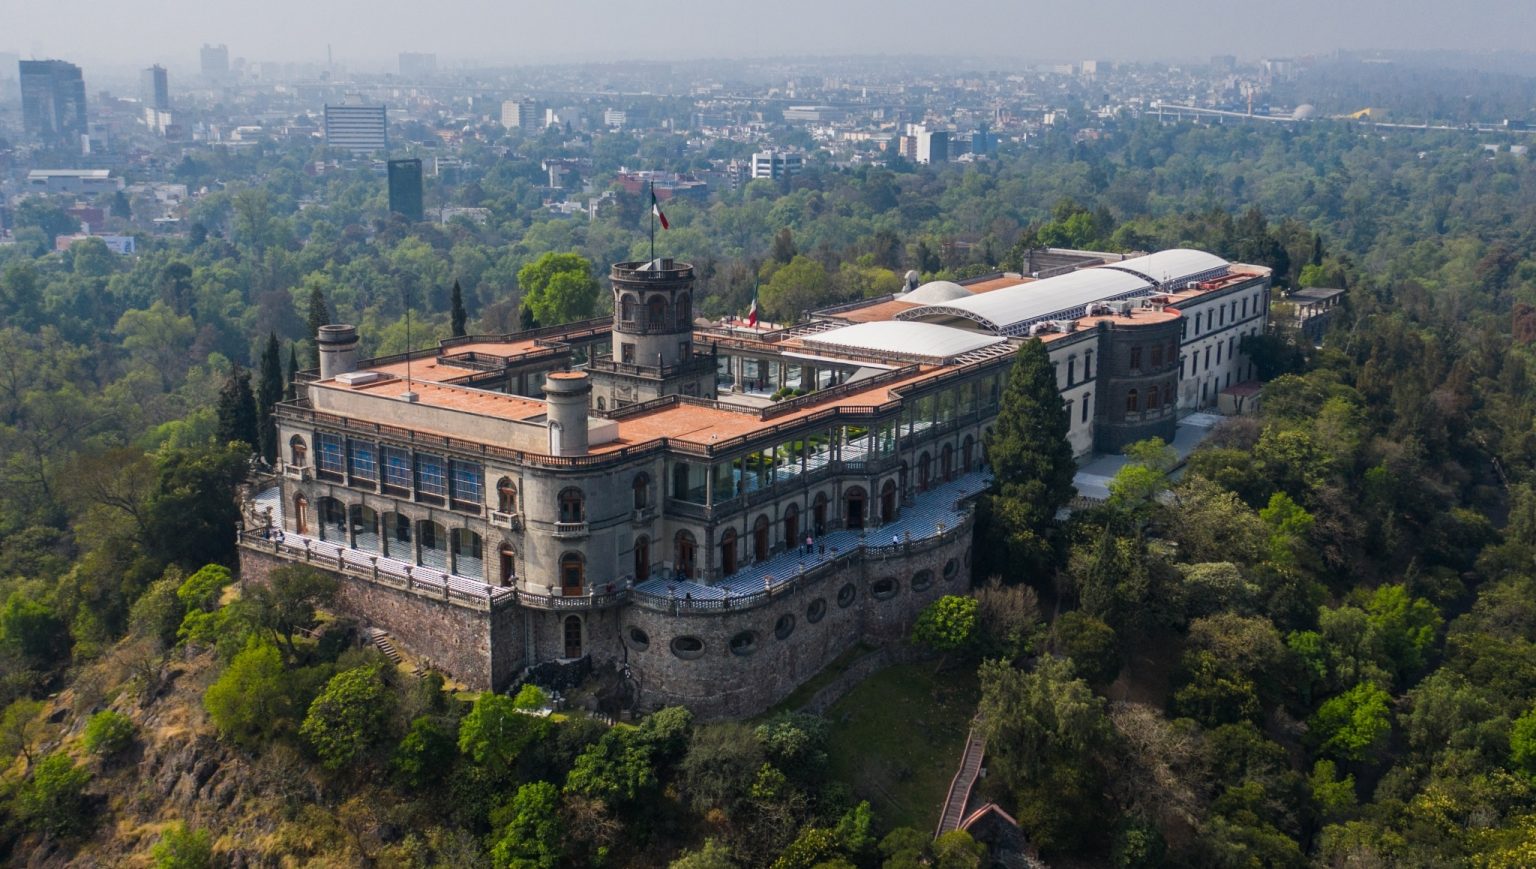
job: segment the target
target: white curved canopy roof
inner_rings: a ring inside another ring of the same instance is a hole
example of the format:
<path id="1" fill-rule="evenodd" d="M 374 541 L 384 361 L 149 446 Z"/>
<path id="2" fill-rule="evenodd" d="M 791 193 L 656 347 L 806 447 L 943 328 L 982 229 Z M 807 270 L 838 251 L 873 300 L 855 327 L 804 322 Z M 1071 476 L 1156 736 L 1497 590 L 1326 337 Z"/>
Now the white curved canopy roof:
<path id="1" fill-rule="evenodd" d="M 1112 269 L 1128 272 L 1145 278 L 1155 283 L 1161 288 L 1192 280 L 1203 280 L 1225 273 L 1230 263 L 1222 258 L 1206 252 L 1192 249 L 1170 249 L 1143 256 L 1106 264 L 1097 268 Z"/>
<path id="2" fill-rule="evenodd" d="M 1083 316 L 1087 305 L 1094 302 L 1116 300 L 1144 295 L 1152 290 L 1151 281 L 1128 272 L 1101 268 L 1090 268 L 944 303 L 907 310 L 897 315 L 897 320 L 933 322 L 960 319 L 970 320 L 999 335 L 1012 336 L 1024 334 L 1031 324 L 1050 319 L 1065 319 Z"/>
<path id="3" fill-rule="evenodd" d="M 973 331 L 928 323 L 891 320 L 859 323 L 815 334 L 801 339 L 802 346 L 835 351 L 874 351 L 916 358 L 945 359 L 984 347 L 1000 343 L 1003 339 L 993 335 L 979 334 Z"/>
<path id="4" fill-rule="evenodd" d="M 918 304 L 936 304 L 969 297 L 971 293 L 962 286 L 957 283 L 949 281 L 931 281 L 900 297 L 900 301 Z"/>

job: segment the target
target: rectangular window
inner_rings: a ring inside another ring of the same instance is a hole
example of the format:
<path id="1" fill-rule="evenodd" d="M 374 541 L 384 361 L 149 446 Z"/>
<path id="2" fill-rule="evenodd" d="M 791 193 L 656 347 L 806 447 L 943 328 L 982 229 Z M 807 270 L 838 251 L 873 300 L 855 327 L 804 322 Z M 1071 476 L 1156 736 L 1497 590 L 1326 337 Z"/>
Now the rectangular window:
<path id="1" fill-rule="evenodd" d="M 1081 410 L 1081 422 L 1085 424 L 1088 420 L 1091 394 L 1085 394 L 1083 398 L 1083 402 Z"/>
<path id="2" fill-rule="evenodd" d="M 1245 318 L 1248 316 L 1248 310 L 1249 300 L 1246 296 L 1242 300 L 1242 317 Z"/>
<path id="3" fill-rule="evenodd" d="M 356 480 L 372 482 L 377 481 L 377 456 L 374 443 L 360 441 L 349 441 L 351 475 Z"/>
<path id="4" fill-rule="evenodd" d="M 482 467 L 477 463 L 462 462 L 456 460 L 451 462 L 451 470 L 452 500 L 477 507 L 482 503 Z"/>
<path id="5" fill-rule="evenodd" d="M 408 451 L 397 447 L 384 446 L 381 452 L 383 463 L 383 483 L 385 487 L 403 493 L 408 493 L 411 487 L 412 475 L 411 457 Z"/>
<path id="6" fill-rule="evenodd" d="M 1211 360 L 1211 348 L 1206 346 L 1204 356 L 1204 370 L 1209 371 Z"/>
<path id="7" fill-rule="evenodd" d="M 1218 343 L 1215 348 L 1216 352 L 1216 357 L 1215 361 L 1218 366 L 1221 364 L 1222 354 L 1222 346 Z"/>
<path id="8" fill-rule="evenodd" d="M 343 441 L 339 436 L 321 433 L 317 433 L 316 437 L 317 447 L 317 469 L 320 474 L 332 476 L 339 479 L 345 472 L 345 462 Z"/>
<path id="9" fill-rule="evenodd" d="M 425 454 L 418 454 L 416 460 L 416 486 L 418 494 L 434 497 L 440 499 L 446 496 L 446 485 L 444 461 L 441 457 Z"/>
<path id="10" fill-rule="evenodd" d="M 1139 371 L 1141 367 L 1141 348 L 1138 346 L 1131 348 L 1130 354 L 1129 367 L 1131 371 Z"/>
<path id="11" fill-rule="evenodd" d="M 1076 359 L 1074 355 L 1068 359 L 1067 374 L 1067 384 L 1069 387 L 1074 384 L 1076 375 Z"/>
<path id="12" fill-rule="evenodd" d="M 1197 337 L 1201 330 L 1201 324 L 1203 316 L 1203 313 L 1197 313 L 1195 321 L 1195 331 Z"/>
<path id="13" fill-rule="evenodd" d="M 625 364 L 635 364 L 635 346 L 630 343 L 621 343 L 621 362 Z"/>
<path id="14" fill-rule="evenodd" d="M 1083 376 L 1084 380 L 1091 380 L 1093 376 L 1092 368 L 1093 358 L 1093 351 L 1086 351 L 1084 357 L 1084 365 Z"/>

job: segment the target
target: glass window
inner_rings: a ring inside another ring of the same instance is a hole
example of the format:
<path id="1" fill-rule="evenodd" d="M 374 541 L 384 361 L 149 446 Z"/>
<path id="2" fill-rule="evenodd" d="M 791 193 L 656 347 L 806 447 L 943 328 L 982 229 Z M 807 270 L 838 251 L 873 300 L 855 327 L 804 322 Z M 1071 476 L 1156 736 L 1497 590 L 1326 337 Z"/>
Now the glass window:
<path id="1" fill-rule="evenodd" d="M 418 454 L 416 462 L 416 481 L 418 493 L 441 498 L 446 496 L 447 491 L 444 460 L 440 457 L 427 454 Z"/>
<path id="2" fill-rule="evenodd" d="M 411 458 L 409 452 L 401 448 L 385 446 L 382 450 L 383 468 L 383 481 L 384 485 L 405 491 L 410 490 L 412 473 L 411 466 Z"/>
<path id="3" fill-rule="evenodd" d="M 559 521 L 563 523 L 576 523 L 584 521 L 584 498 L 580 489 L 570 488 L 561 492 L 559 496 Z"/>
<path id="4" fill-rule="evenodd" d="M 373 481 L 377 480 L 377 456 L 374 443 L 360 441 L 350 441 L 349 445 L 351 469 L 351 473 L 354 478 L 360 480 Z"/>
<path id="5" fill-rule="evenodd" d="M 316 436 L 318 450 L 317 465 L 319 472 L 341 476 L 345 471 L 345 464 L 342 438 L 336 436 L 319 432 Z"/>
<path id="6" fill-rule="evenodd" d="M 1131 348 L 1129 366 L 1132 371 L 1138 370 L 1142 367 L 1141 364 L 1142 355 L 1141 346 Z"/>
<path id="7" fill-rule="evenodd" d="M 1084 355 L 1084 361 L 1083 378 L 1086 380 L 1093 378 L 1092 364 L 1093 360 L 1093 351 L 1087 351 Z"/>
<path id="8" fill-rule="evenodd" d="M 482 502 L 482 469 L 479 464 L 454 460 L 451 464 L 452 478 L 452 498 L 457 501 L 478 505 Z"/>
<path id="9" fill-rule="evenodd" d="M 1083 398 L 1083 403 L 1081 409 L 1081 422 L 1084 423 L 1088 422 L 1091 394 L 1085 394 Z"/>

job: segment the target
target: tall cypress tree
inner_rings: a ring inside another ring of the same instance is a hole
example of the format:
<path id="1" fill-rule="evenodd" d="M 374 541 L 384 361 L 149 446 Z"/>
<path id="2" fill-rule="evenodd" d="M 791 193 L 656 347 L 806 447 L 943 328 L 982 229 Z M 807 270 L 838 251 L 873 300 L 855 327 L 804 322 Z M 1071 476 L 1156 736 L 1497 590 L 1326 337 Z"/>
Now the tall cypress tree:
<path id="1" fill-rule="evenodd" d="M 330 316 L 323 292 L 319 286 L 313 286 L 311 292 L 308 305 L 307 325 L 309 330 L 307 337 L 314 349 L 311 361 L 313 367 L 319 367 L 319 349 L 317 339 L 320 327 L 331 322 Z"/>
<path id="2" fill-rule="evenodd" d="M 285 386 L 284 400 L 293 401 L 296 397 L 296 381 L 299 370 L 296 352 L 297 341 L 290 344 L 290 350 L 287 368 L 287 376 L 284 382 Z"/>
<path id="3" fill-rule="evenodd" d="M 282 363 L 279 343 L 274 332 L 270 332 L 266 347 L 262 353 L 255 397 L 258 423 L 259 450 L 264 459 L 270 463 L 276 460 L 277 451 L 274 409 L 283 396 Z"/>
<path id="4" fill-rule="evenodd" d="M 1006 538 L 1010 553 L 1016 560 L 1042 567 L 1050 555 L 1049 535 L 1057 513 L 1076 493 L 1072 482 L 1077 467 L 1067 438 L 1070 426 L 1067 409 L 1060 396 L 1054 369 L 1042 341 L 1028 340 L 1019 350 L 1002 396 L 999 415 L 985 446 L 999 487 L 992 501 L 992 513 Z"/>
<path id="5" fill-rule="evenodd" d="M 216 410 L 218 427 L 217 436 L 220 444 L 239 441 L 253 448 L 258 442 L 258 431 L 255 401 L 250 382 L 250 372 L 236 364 L 220 391 Z"/>
<path id="6" fill-rule="evenodd" d="M 462 337 L 466 335 L 467 312 L 464 307 L 460 283 L 456 278 L 452 287 L 451 300 L 451 337 Z"/>

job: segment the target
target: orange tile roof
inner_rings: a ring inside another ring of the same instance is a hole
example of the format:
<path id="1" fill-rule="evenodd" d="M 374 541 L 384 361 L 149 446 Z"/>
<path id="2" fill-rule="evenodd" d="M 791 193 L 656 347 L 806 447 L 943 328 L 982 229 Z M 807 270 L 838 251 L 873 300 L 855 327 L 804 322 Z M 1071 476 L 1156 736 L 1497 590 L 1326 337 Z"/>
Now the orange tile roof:
<path id="1" fill-rule="evenodd" d="M 542 416 L 547 412 L 545 402 L 508 394 L 423 381 L 413 381 L 408 387 L 418 395 L 419 404 L 505 419 L 522 420 Z M 352 390 L 380 397 L 397 398 L 407 391 L 406 380 L 391 378 L 350 387 L 331 381 L 322 381 L 322 386 Z"/>
<path id="2" fill-rule="evenodd" d="M 862 322 L 881 321 L 894 319 L 899 313 L 922 305 L 896 300 L 887 301 L 840 312 L 835 315 L 840 319 L 856 322 Z"/>

